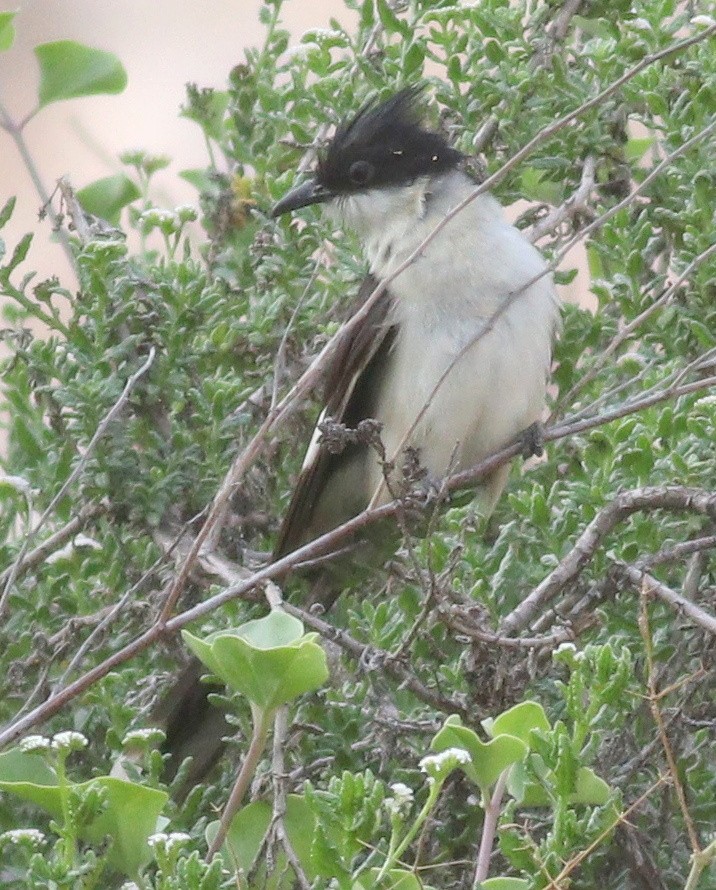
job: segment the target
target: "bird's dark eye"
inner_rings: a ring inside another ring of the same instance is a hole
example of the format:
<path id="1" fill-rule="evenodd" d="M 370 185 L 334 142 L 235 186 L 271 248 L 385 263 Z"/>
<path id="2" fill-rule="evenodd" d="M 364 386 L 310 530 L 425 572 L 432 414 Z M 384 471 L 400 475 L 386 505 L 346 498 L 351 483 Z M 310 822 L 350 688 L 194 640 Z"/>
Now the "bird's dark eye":
<path id="1" fill-rule="evenodd" d="M 359 160 L 350 165 L 349 172 L 349 176 L 351 183 L 357 186 L 364 186 L 370 182 L 374 175 L 374 167 L 370 162 L 363 160 Z"/>

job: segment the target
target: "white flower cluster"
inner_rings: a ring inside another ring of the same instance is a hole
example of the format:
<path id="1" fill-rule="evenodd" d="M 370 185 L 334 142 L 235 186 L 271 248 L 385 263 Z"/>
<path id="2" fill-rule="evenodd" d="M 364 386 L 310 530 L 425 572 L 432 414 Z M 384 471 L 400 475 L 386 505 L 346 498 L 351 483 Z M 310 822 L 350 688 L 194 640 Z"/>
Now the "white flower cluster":
<path id="1" fill-rule="evenodd" d="M 13 844 L 22 844 L 26 843 L 38 846 L 45 842 L 45 835 L 39 830 L 30 828 L 9 830 L 0 835 L 0 843 L 5 842 Z"/>
<path id="2" fill-rule="evenodd" d="M 57 750 L 78 751 L 88 746 L 88 739 L 81 733 L 74 731 L 64 731 L 54 735 L 52 739 L 52 748 Z"/>
<path id="3" fill-rule="evenodd" d="M 388 797 L 384 800 L 384 805 L 390 818 L 406 815 L 412 806 L 414 795 L 412 789 L 402 783 L 395 783 L 390 786 L 394 796 Z"/>
<path id="4" fill-rule="evenodd" d="M 419 763 L 420 768 L 428 777 L 429 781 L 444 780 L 455 768 L 469 764 L 472 759 L 470 754 L 464 749 L 455 747 L 451 747 L 437 754 L 425 756 Z"/>
<path id="5" fill-rule="evenodd" d="M 191 840 L 190 835 L 184 832 L 172 832 L 168 833 L 162 832 L 157 832 L 148 838 L 147 843 L 151 848 L 162 847 L 166 852 L 170 852 L 175 846 L 183 846 Z"/>

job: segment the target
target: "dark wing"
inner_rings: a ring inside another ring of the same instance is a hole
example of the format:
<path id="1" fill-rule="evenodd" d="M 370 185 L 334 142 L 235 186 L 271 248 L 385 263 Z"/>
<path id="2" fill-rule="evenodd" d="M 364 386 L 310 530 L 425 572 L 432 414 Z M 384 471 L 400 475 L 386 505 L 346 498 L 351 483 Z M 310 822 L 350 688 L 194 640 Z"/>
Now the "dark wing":
<path id="1" fill-rule="evenodd" d="M 390 293 L 386 291 L 377 301 L 352 336 L 341 345 L 326 372 L 324 393 L 325 409 L 321 416 L 322 420 L 329 419 L 354 427 L 369 414 L 375 382 L 395 337 L 397 326 L 388 324 L 388 315 L 391 303 Z M 273 556 L 277 560 L 311 538 L 307 535 L 316 505 L 323 489 L 332 472 L 345 458 L 347 454 L 331 454 L 326 448 L 318 448 L 301 472 L 280 529 Z M 357 299 L 358 307 L 362 306 L 378 285 L 378 280 L 369 274 L 362 283 Z"/>

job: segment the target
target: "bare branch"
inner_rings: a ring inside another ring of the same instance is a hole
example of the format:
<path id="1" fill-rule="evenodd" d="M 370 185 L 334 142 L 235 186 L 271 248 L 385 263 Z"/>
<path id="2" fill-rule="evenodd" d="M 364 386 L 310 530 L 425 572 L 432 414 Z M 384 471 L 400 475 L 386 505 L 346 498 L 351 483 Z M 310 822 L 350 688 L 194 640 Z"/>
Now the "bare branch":
<path id="1" fill-rule="evenodd" d="M 596 159 L 592 156 L 588 156 L 584 162 L 580 184 L 577 188 L 560 206 L 553 208 L 550 213 L 523 233 L 530 242 L 534 243 L 547 234 L 555 230 L 564 222 L 575 217 L 578 213 L 583 213 L 588 206 L 588 201 L 595 184 Z"/>
<path id="2" fill-rule="evenodd" d="M 15 582 L 24 573 L 33 569 L 40 564 L 72 538 L 91 521 L 106 511 L 108 507 L 104 504 L 86 504 L 79 511 L 77 515 L 22 558 L 17 560 L 14 566 L 7 567 L 0 575 L 0 584 L 5 584 L 9 578 L 14 567 L 15 569 Z"/>
<path id="3" fill-rule="evenodd" d="M 691 601 L 656 579 L 648 573 L 635 567 L 617 561 L 616 565 L 618 573 L 632 585 L 640 589 L 643 595 L 652 594 L 670 605 L 678 612 L 687 616 L 696 624 L 712 634 L 716 635 L 716 618 Z"/>
<path id="4" fill-rule="evenodd" d="M 500 633 L 507 636 L 515 634 L 529 624 L 536 612 L 540 609 L 576 578 L 591 559 L 605 536 L 610 533 L 617 524 L 636 512 L 647 510 L 664 509 L 674 511 L 694 511 L 716 519 L 716 493 L 678 486 L 653 488 L 643 488 L 618 494 L 613 501 L 602 509 L 582 533 L 573 547 L 556 568 L 501 622 Z"/>
<path id="5" fill-rule="evenodd" d="M 660 695 L 657 691 L 656 684 L 656 674 L 654 662 L 653 643 L 649 622 L 647 603 L 651 585 L 644 579 L 640 599 L 639 628 L 644 644 L 647 666 L 647 678 L 648 700 L 652 716 L 657 727 L 667 762 L 671 779 L 685 823 L 693 854 L 701 853 L 701 848 L 697 832 L 687 804 L 685 793 L 681 782 L 675 756 L 665 729 L 664 723 L 659 706 Z"/>

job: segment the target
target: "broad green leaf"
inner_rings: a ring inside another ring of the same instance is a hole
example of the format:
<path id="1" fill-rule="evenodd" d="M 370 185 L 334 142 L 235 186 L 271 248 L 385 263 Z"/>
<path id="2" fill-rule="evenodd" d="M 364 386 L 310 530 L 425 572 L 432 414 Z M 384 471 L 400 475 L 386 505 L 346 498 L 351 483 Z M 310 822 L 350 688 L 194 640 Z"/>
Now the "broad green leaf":
<path id="1" fill-rule="evenodd" d="M 58 784 L 56 774 L 47 764 L 44 754 L 37 752 L 26 752 L 17 747 L 0 754 L 0 783 L 32 783 L 42 786 Z"/>
<path id="2" fill-rule="evenodd" d="M 134 182 L 125 174 L 121 173 L 98 180 L 85 187 L 77 192 L 77 197 L 84 210 L 113 224 L 118 224 L 121 211 L 124 207 L 141 196 L 141 192 Z"/>
<path id="3" fill-rule="evenodd" d="M 13 20 L 16 14 L 15 12 L 4 12 L 0 14 L 0 51 L 4 51 L 8 49 L 13 45 L 15 37 L 15 30 Z"/>
<path id="4" fill-rule="evenodd" d="M 482 742 L 473 730 L 463 726 L 459 717 L 454 715 L 448 718 L 431 742 L 431 748 L 440 752 L 453 747 L 465 749 L 471 756 L 472 762 L 461 766 L 467 777 L 485 791 L 495 783 L 503 771 L 523 758 L 529 750 L 527 745 L 517 737 L 509 735 L 501 735 L 486 743 Z"/>
<path id="5" fill-rule="evenodd" d="M 486 732 L 493 738 L 504 734 L 514 736 L 522 740 L 526 745 L 530 746 L 530 734 L 532 730 L 538 729 L 546 732 L 550 730 L 550 724 L 542 706 L 538 703 L 533 701 L 524 701 L 504 712 L 494 719 L 487 719 L 481 722 Z"/>
<path id="6" fill-rule="evenodd" d="M 271 804 L 266 801 L 255 801 L 242 808 L 233 819 L 224 845 L 219 855 L 236 871 L 242 870 L 248 874 L 254 867 L 255 861 L 261 849 L 264 836 L 270 825 L 273 813 Z M 291 843 L 308 877 L 312 880 L 317 876 L 311 862 L 311 850 L 316 819 L 302 795 L 291 794 L 287 796 L 284 823 Z M 216 834 L 219 824 L 217 820 L 206 827 L 206 837 L 210 844 Z M 279 862 L 273 870 L 273 874 L 281 874 L 285 869 L 285 861 Z"/>
<path id="7" fill-rule="evenodd" d="M 313 691 L 323 685 L 328 676 L 325 654 L 314 633 L 304 634 L 302 624 L 298 619 L 276 610 L 264 618 L 251 621 L 234 630 L 216 632 L 203 639 L 183 631 L 184 640 L 201 661 L 230 687 L 244 694 L 255 706 L 264 711 L 271 710 L 306 692 Z"/>
<path id="8" fill-rule="evenodd" d="M 64 40 L 40 45 L 34 48 L 40 67 L 39 106 L 43 107 L 54 102 L 67 99 L 100 94 L 116 94 L 123 91 L 127 83 L 126 71 L 118 58 L 112 53 L 92 48 L 74 41 Z"/>
<path id="9" fill-rule="evenodd" d="M 96 788 L 102 790 L 107 801 L 105 809 L 88 825 L 81 828 L 81 835 L 91 843 L 100 845 L 107 836 L 113 841 L 107 854 L 108 862 L 128 876 L 134 876 L 140 867 L 151 859 L 151 851 L 147 843 L 148 837 L 157 830 L 157 822 L 168 797 L 167 793 L 109 776 L 101 776 L 82 783 L 71 783 L 67 787 L 81 793 Z M 0 790 L 7 791 L 44 809 L 57 819 L 63 819 L 62 796 L 64 792 L 57 784 L 57 777 L 38 754 L 13 749 L 0 756 Z"/>

